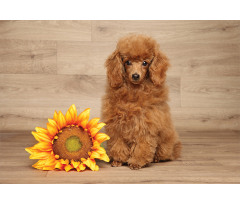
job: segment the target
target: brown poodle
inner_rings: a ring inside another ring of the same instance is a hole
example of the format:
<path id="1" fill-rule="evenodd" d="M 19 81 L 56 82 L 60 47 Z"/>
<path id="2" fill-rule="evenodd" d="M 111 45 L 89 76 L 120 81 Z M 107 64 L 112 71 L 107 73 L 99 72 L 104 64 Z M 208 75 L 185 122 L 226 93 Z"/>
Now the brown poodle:
<path id="1" fill-rule="evenodd" d="M 108 153 L 112 161 L 111 165 L 116 167 L 128 162 L 130 169 L 138 169 L 152 162 L 157 162 L 177 159 L 180 155 L 181 151 L 181 143 L 172 123 L 169 107 L 167 103 L 168 97 L 168 90 L 165 82 L 166 78 L 166 74 L 169 64 L 167 57 L 159 50 L 159 46 L 155 40 L 145 35 L 129 35 L 120 39 L 114 52 L 107 59 L 105 65 L 107 69 L 108 85 L 107 83 L 106 94 L 103 100 L 102 114 L 104 122 L 106 123 L 106 132 L 111 138 L 107 145 Z"/>

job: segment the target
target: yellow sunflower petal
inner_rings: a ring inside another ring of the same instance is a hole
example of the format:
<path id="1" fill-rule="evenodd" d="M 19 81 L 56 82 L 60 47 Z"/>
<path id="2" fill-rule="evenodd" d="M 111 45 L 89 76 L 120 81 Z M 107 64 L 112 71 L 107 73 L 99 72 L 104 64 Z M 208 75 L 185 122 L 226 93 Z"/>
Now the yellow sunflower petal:
<path id="1" fill-rule="evenodd" d="M 46 160 L 39 160 L 39 161 L 32 165 L 32 167 L 39 169 L 43 169 L 44 166 L 46 162 Z"/>
<path id="2" fill-rule="evenodd" d="M 55 120 L 51 119 L 48 119 L 50 125 L 54 126 L 55 128 L 59 129 L 58 125 Z"/>
<path id="3" fill-rule="evenodd" d="M 43 167 L 43 170 L 54 170 L 55 168 L 55 166 L 47 166 Z"/>
<path id="4" fill-rule="evenodd" d="M 107 154 L 102 154 L 104 155 L 101 155 L 99 159 L 105 161 L 105 162 L 109 162 L 110 160 Z"/>
<path id="5" fill-rule="evenodd" d="M 100 129 L 106 125 L 105 123 L 101 122 L 102 123 L 98 123 L 96 127 L 96 128 L 100 130 Z"/>
<path id="6" fill-rule="evenodd" d="M 95 165 L 95 167 L 94 171 L 98 171 L 99 170 L 99 166 L 97 165 Z"/>
<path id="7" fill-rule="evenodd" d="M 60 162 L 62 161 L 57 160 L 55 166 L 55 168 L 63 170 L 64 169 L 64 165 Z"/>
<path id="8" fill-rule="evenodd" d="M 31 166 L 35 168 L 37 169 L 42 170 L 43 170 L 43 166 L 33 165 Z"/>
<path id="9" fill-rule="evenodd" d="M 86 169 L 86 165 L 82 163 L 80 163 L 80 165 L 75 169 L 79 172 L 80 171 L 82 171 Z"/>
<path id="10" fill-rule="evenodd" d="M 96 148 L 100 147 L 100 143 L 99 142 L 95 140 L 93 143 L 92 149 L 96 149 Z"/>
<path id="11" fill-rule="evenodd" d="M 91 119 L 88 123 L 86 127 L 87 129 L 91 129 L 91 128 L 95 127 L 100 119 L 101 118 L 95 118 Z"/>
<path id="12" fill-rule="evenodd" d="M 59 111 L 59 114 L 57 123 L 60 129 L 64 128 L 65 126 L 66 128 L 67 123 L 65 118 L 61 111 Z"/>
<path id="13" fill-rule="evenodd" d="M 34 147 L 27 147 L 29 148 L 25 148 L 25 152 L 26 151 L 31 154 L 37 153 L 42 151 L 40 151 L 35 149 L 32 148 Z"/>
<path id="14" fill-rule="evenodd" d="M 81 158 L 81 162 L 85 163 L 84 162 L 87 160 L 85 158 Z"/>
<path id="15" fill-rule="evenodd" d="M 95 135 L 95 139 L 100 143 L 104 142 L 105 141 L 110 139 L 111 138 L 107 135 L 103 133 L 99 133 Z"/>
<path id="16" fill-rule="evenodd" d="M 69 160 L 67 159 L 65 160 L 61 159 L 61 163 L 64 164 L 68 165 L 69 164 Z"/>
<path id="17" fill-rule="evenodd" d="M 47 142 L 40 142 L 36 144 L 31 148 L 35 150 L 46 151 L 52 151 L 52 144 Z"/>
<path id="18" fill-rule="evenodd" d="M 75 124 L 77 120 L 77 112 L 75 104 L 73 104 L 69 109 L 70 115 L 71 113 L 72 123 Z"/>
<path id="19" fill-rule="evenodd" d="M 97 166 L 95 160 L 90 160 L 90 164 L 89 168 L 93 171 L 98 171 L 99 169 L 98 164 Z"/>
<path id="20" fill-rule="evenodd" d="M 95 126 L 97 127 L 92 127 L 90 131 L 91 136 L 94 137 L 100 129 L 106 125 L 107 124 L 100 122 L 102 123 L 99 123 Z"/>
<path id="21" fill-rule="evenodd" d="M 36 132 L 37 132 L 45 134 L 48 134 L 48 130 L 44 128 L 38 127 L 35 128 Z"/>
<path id="22" fill-rule="evenodd" d="M 85 129 L 89 119 L 90 109 L 91 108 L 88 108 L 85 110 L 78 116 L 77 121 L 77 125 L 81 126 Z"/>
<path id="23" fill-rule="evenodd" d="M 86 165 L 92 170 L 95 169 L 95 165 L 92 159 L 87 159 Z"/>
<path id="24" fill-rule="evenodd" d="M 90 164 L 89 168 L 94 171 L 96 166 L 96 163 L 90 162 Z"/>
<path id="25" fill-rule="evenodd" d="M 100 154 L 106 154 L 106 152 L 104 148 L 103 147 L 99 147 L 97 148 L 96 148 L 95 152 L 99 153 Z"/>
<path id="26" fill-rule="evenodd" d="M 90 159 L 81 158 L 82 163 L 88 166 L 90 165 L 89 160 Z"/>
<path id="27" fill-rule="evenodd" d="M 33 147 L 28 147 L 30 148 L 25 148 L 26 151 L 32 155 L 33 154 L 35 154 L 43 152 L 43 151 L 37 149 L 33 149 Z"/>
<path id="28" fill-rule="evenodd" d="M 54 126 L 49 123 L 47 123 L 47 126 L 48 134 L 53 137 L 54 136 L 58 133 L 58 131 L 57 127 Z"/>
<path id="29" fill-rule="evenodd" d="M 46 166 L 55 166 L 56 162 L 56 160 L 54 156 L 52 155 L 50 155 L 47 159 L 45 165 Z"/>
<path id="30" fill-rule="evenodd" d="M 81 171 L 86 169 L 86 165 L 82 164 L 80 164 L 78 168 L 81 170 Z"/>
<path id="31" fill-rule="evenodd" d="M 33 153 L 32 156 L 31 154 L 29 158 L 32 159 L 48 159 L 51 153 L 49 152 L 40 152 L 38 153 Z"/>
<path id="32" fill-rule="evenodd" d="M 53 119 L 56 123 L 58 120 L 58 114 L 56 110 L 54 113 Z"/>
<path id="33" fill-rule="evenodd" d="M 66 121 L 68 125 L 72 124 L 72 119 L 70 111 L 68 110 L 65 116 Z"/>
<path id="34" fill-rule="evenodd" d="M 80 162 L 76 162 L 73 160 L 71 160 L 71 163 L 74 168 L 77 168 L 79 166 Z"/>
<path id="35" fill-rule="evenodd" d="M 65 166 L 65 171 L 67 172 L 71 170 L 72 169 L 74 168 L 70 165 L 66 165 L 68 166 Z"/>
<path id="36" fill-rule="evenodd" d="M 95 152 L 92 152 L 90 157 L 91 159 L 100 158 L 101 157 L 99 153 L 94 151 Z"/>
<path id="37" fill-rule="evenodd" d="M 88 158 L 88 159 L 83 162 L 83 164 L 84 164 L 90 168 L 91 170 L 96 171 L 96 169 L 99 169 L 95 166 L 97 166 L 95 160 L 93 159 Z"/>
<path id="38" fill-rule="evenodd" d="M 100 129 L 95 128 L 91 128 L 90 133 L 93 138 L 95 135 L 96 135 L 99 130 Z"/>
<path id="39" fill-rule="evenodd" d="M 32 131 L 32 134 L 37 141 L 40 142 L 51 142 L 51 138 L 46 134 L 45 133 L 37 132 Z"/>

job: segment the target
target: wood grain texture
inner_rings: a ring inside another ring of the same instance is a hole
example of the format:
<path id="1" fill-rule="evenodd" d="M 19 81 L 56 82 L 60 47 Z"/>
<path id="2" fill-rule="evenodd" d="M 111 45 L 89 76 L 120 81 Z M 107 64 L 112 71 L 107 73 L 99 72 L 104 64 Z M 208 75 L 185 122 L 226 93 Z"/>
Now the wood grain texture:
<path id="1" fill-rule="evenodd" d="M 239 109 L 221 109 L 223 110 L 208 108 L 210 109 L 194 108 L 171 108 L 171 112 L 174 123 L 177 130 L 182 131 L 186 130 L 190 131 L 192 130 L 196 131 L 201 130 L 207 131 L 226 130 L 240 130 L 240 113 Z M 60 110 L 64 113 L 66 113 L 68 107 L 72 104 L 72 100 L 67 101 L 62 101 L 62 104 L 57 106 L 53 103 L 49 103 L 48 107 L 41 107 L 43 106 L 35 107 L 31 106 L 27 107 L 15 107 L 7 108 L 9 107 L 0 108 L 0 118 L 1 130 L 12 131 L 17 129 L 20 130 L 33 130 L 37 126 L 46 127 L 47 119 L 52 118 L 55 110 L 59 111 Z M 91 109 L 91 118 L 101 116 L 101 99 L 97 99 L 93 101 L 85 100 L 78 100 L 74 102 L 79 112 L 84 110 L 85 108 L 90 107 Z"/>
<path id="2" fill-rule="evenodd" d="M 101 99 L 105 93 L 106 76 L 96 75 L 98 76 L 84 75 L 55 75 L 47 74 L 49 75 L 41 74 L 0 74 L 0 81 L 1 96 L 0 105 L 0 122 L 2 130 L 11 130 L 12 128 L 20 130 L 28 130 L 33 129 L 36 125 L 41 126 L 41 125 L 45 126 L 48 118 L 53 117 L 54 110 L 61 110 L 62 112 L 66 112 L 68 107 L 75 103 L 77 108 L 80 112 L 89 107 L 92 109 L 91 114 L 94 117 L 100 117 L 101 113 Z M 169 77 L 167 82 L 170 88 L 170 100 L 169 104 L 172 106 L 180 107 L 180 78 Z"/>
<path id="3" fill-rule="evenodd" d="M 58 74 L 71 74 L 94 75 L 106 75 L 106 71 L 104 65 L 106 58 L 112 53 L 115 48 L 115 43 L 111 42 L 58 42 Z"/>
<path id="4" fill-rule="evenodd" d="M 177 43 L 181 42 L 187 43 L 191 42 L 212 43 L 226 42 L 235 43 L 239 43 L 240 37 L 240 21 L 92 21 L 92 41 L 109 41 L 109 39 L 116 41 L 120 37 L 129 33 L 137 32 L 147 34 L 152 36 L 160 42 L 172 42 Z"/>
<path id="5" fill-rule="evenodd" d="M 196 131 L 202 130 L 205 131 L 236 130 L 240 130 L 240 109 L 238 108 L 177 108 L 173 107 L 171 110 L 172 115 L 173 119 L 176 129 L 182 131 L 186 130 L 191 131 L 191 130 Z"/>
<path id="6" fill-rule="evenodd" d="M 55 20 L 49 21 L 38 21 L 34 20 L 30 21 L 22 21 L 16 20 L 18 21 L 0 21 L 0 39 L 12 39 L 35 40 L 61 40 L 66 41 L 70 40 L 81 41 L 91 41 L 91 21 L 53 21 Z"/>
<path id="7" fill-rule="evenodd" d="M 204 43 L 160 43 L 160 49 L 168 56 L 171 65 L 167 75 L 176 76 L 187 75 L 200 76 L 240 76 L 240 71 L 239 67 L 240 63 L 240 48 L 239 44 L 222 44 L 210 43 L 212 44 Z M 65 74 L 105 75 L 106 71 L 104 67 L 104 63 L 107 57 L 114 51 L 116 44 L 115 42 L 58 42 L 58 74 Z"/>
<path id="8" fill-rule="evenodd" d="M 52 41 L 36 41 L 14 40 L 0 40 L 0 73 L 7 74 L 5 73 L 20 74 L 30 74 L 28 73 L 35 74 L 41 73 L 50 74 L 57 73 L 57 55 L 56 42 Z"/>
<path id="9" fill-rule="evenodd" d="M 187 107 L 216 108 L 214 107 L 223 108 L 239 108 L 240 94 L 240 76 L 234 77 L 212 77 L 208 78 L 204 77 L 196 77 L 193 76 L 189 77 L 181 77 L 181 101 L 182 107 Z"/>
<path id="10" fill-rule="evenodd" d="M 199 43 L 197 44 L 185 44 L 183 53 L 185 54 L 184 61 L 185 59 L 185 64 L 182 64 L 183 70 L 183 76 L 201 76 L 206 77 L 231 76 L 240 76 L 240 44 L 224 43 Z M 177 58 L 172 58 L 175 59 Z"/>
<path id="11" fill-rule="evenodd" d="M 61 105 L 65 100 L 89 100 L 100 99 L 104 93 L 105 89 L 104 89 L 106 81 L 105 78 L 107 76 L 99 76 L 77 75 L 52 75 L 36 74 L 38 75 L 24 74 L 19 75 L 11 74 L 2 74 L 0 79 L 1 95 L 2 97 L 0 103 L 2 105 L 8 106 L 13 106 L 17 102 L 19 106 L 33 106 L 38 107 L 41 101 L 41 106 L 46 107 L 53 103 L 57 106 Z"/>
<path id="12" fill-rule="evenodd" d="M 167 78 L 166 83 L 168 87 L 169 91 L 169 96 L 168 105 L 169 103 L 170 107 L 172 107 L 176 108 L 181 107 L 181 101 L 180 82 L 181 78 L 180 77 L 170 76 L 170 74 Z"/>
<path id="13" fill-rule="evenodd" d="M 53 118 L 53 114 L 55 110 L 58 111 L 62 111 L 64 115 L 67 111 L 67 110 L 72 104 L 76 104 L 76 107 L 79 113 L 83 111 L 87 108 L 91 108 L 90 114 L 90 118 L 100 117 L 101 113 L 100 107 L 101 107 L 101 99 L 95 99 L 94 101 L 88 100 L 78 100 L 71 99 L 63 101 L 61 104 L 55 105 L 55 102 L 49 103 L 48 106 L 40 106 L 36 107 L 32 106 L 19 107 L 15 107 L 7 108 L 9 107 L 0 108 L 0 118 L 1 130 L 8 131 L 12 131 L 16 129 L 21 130 L 30 130 L 28 131 L 34 130 L 36 126 L 45 127 L 48 122 L 48 118 Z"/>
<path id="14" fill-rule="evenodd" d="M 18 101 L 20 106 L 34 105 L 34 101 L 37 107 L 39 100 L 44 99 L 49 101 L 43 101 L 42 105 L 48 106 L 50 100 L 56 100 L 56 106 L 66 99 L 71 99 L 71 100 L 75 98 L 80 100 L 97 99 L 101 99 L 105 92 L 106 80 L 106 76 L 96 75 L 61 75 L 47 74 L 49 75 L 41 74 L 21 74 L 17 75 L 13 74 L 1 74 L 0 77 L 1 98 L 0 105 L 12 106 L 14 104 L 8 104 L 10 103 Z M 170 90 L 170 94 L 176 95 L 180 95 L 180 78 L 170 76 L 167 80 L 167 84 Z M 20 102 L 25 99 L 28 100 L 29 104 L 25 104 L 26 101 Z"/>
<path id="15" fill-rule="evenodd" d="M 240 76 L 240 44 L 230 43 L 165 43 L 160 41 L 160 48 L 168 57 L 170 61 L 171 66 L 168 71 L 168 75 L 172 75 L 181 77 L 182 75 L 187 76 L 201 76 L 205 77 L 216 76 Z"/>
<path id="16" fill-rule="evenodd" d="M 30 166 L 37 161 L 28 159 L 29 154 L 23 150 L 26 147 L 31 146 L 36 143 L 32 135 L 28 132 L 0 133 L 0 163 L 1 167 L 0 172 L 0 183 L 240 183 L 240 176 L 239 172 L 240 162 L 240 132 L 222 132 L 180 132 L 180 136 L 183 144 L 183 150 L 182 157 L 176 161 L 150 164 L 150 166 L 139 170 L 131 170 L 126 166 L 114 168 L 110 166 L 110 164 L 97 161 L 101 169 L 97 172 L 88 171 L 83 172 L 69 171 L 71 172 L 55 171 L 42 171 L 34 169 Z"/>
<path id="17" fill-rule="evenodd" d="M 54 110 L 66 110 L 73 102 L 80 111 L 88 107 L 92 109 L 91 113 L 93 117 L 99 117 L 101 112 L 101 97 L 105 94 L 106 72 L 104 65 L 106 58 L 112 53 L 115 48 L 118 38 L 132 32 L 144 33 L 153 37 L 160 43 L 160 48 L 170 59 L 171 66 L 167 73 L 167 82 L 170 91 L 169 101 L 175 126 L 179 130 L 239 130 L 240 88 L 240 21 L 0 21 L 0 130 L 7 131 L 32 129 L 37 125 L 46 125 L 46 119 L 52 116 Z"/>

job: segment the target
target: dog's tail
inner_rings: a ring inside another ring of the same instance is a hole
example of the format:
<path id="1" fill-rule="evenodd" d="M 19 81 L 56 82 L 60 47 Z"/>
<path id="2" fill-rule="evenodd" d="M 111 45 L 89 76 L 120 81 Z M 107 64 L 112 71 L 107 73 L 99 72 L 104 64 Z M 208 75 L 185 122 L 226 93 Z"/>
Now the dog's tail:
<path id="1" fill-rule="evenodd" d="M 173 155 L 172 156 L 174 160 L 180 157 L 181 157 L 181 153 L 182 145 L 180 141 L 177 141 L 177 143 L 175 143 L 173 151 Z"/>

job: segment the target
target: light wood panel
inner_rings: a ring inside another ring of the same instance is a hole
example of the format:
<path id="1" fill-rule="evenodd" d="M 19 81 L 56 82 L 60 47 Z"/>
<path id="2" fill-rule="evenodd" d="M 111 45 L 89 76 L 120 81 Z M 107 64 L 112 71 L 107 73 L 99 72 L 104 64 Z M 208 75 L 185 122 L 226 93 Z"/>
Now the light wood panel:
<path id="1" fill-rule="evenodd" d="M 71 74 L 94 75 L 106 75 L 106 71 L 104 67 L 104 63 L 108 56 L 114 51 L 115 47 L 115 43 L 111 42 L 58 42 L 58 74 Z"/>
<path id="2" fill-rule="evenodd" d="M 161 50 L 168 56 L 171 66 L 168 72 L 168 75 L 181 76 L 202 76 L 207 78 L 211 76 L 240 76 L 240 44 L 230 43 L 175 43 L 166 43 L 159 41 Z"/>
<path id="3" fill-rule="evenodd" d="M 171 111 L 173 119 L 175 125 L 177 130 L 181 130 L 182 131 L 186 130 L 191 131 L 206 130 L 204 131 L 235 130 L 240 130 L 240 109 L 238 108 L 178 108 L 172 107 Z"/>
<path id="4" fill-rule="evenodd" d="M 0 21 L 0 39 L 13 39 L 36 40 L 58 40 L 69 41 L 67 40 L 74 41 L 91 41 L 91 21 L 34 21 L 36 20 L 28 21 L 20 21 Z"/>
<path id="5" fill-rule="evenodd" d="M 177 108 L 181 107 L 181 98 L 180 87 L 181 89 L 180 84 L 180 77 L 172 76 L 168 76 L 168 79 L 167 77 L 166 83 L 169 89 L 169 97 L 168 104 L 172 107 Z"/>
<path id="6" fill-rule="evenodd" d="M 182 74 L 192 76 L 240 76 L 240 71 L 239 67 L 240 61 L 240 48 L 239 44 L 221 43 L 222 44 L 214 43 L 167 43 L 159 41 L 161 50 L 168 56 L 171 65 L 167 75 L 181 77 Z M 106 71 L 104 67 L 104 63 L 107 57 L 114 51 L 117 42 L 58 42 L 58 73 L 63 74 L 105 75 Z"/>
<path id="7" fill-rule="evenodd" d="M 60 110 L 65 113 L 69 107 L 74 103 L 80 112 L 89 107 L 92 109 L 91 114 L 92 117 L 100 117 L 101 113 L 101 99 L 105 93 L 106 76 L 99 76 L 67 75 L 19 74 L 2 74 L 0 77 L 1 98 L 0 103 L 0 122 L 2 130 L 10 130 L 14 129 L 23 130 L 29 130 L 33 129 L 37 126 L 45 126 L 48 118 L 53 117 L 54 110 Z M 167 81 L 170 88 L 170 105 L 173 106 L 180 107 L 180 78 L 169 77 Z"/>
<path id="8" fill-rule="evenodd" d="M 1 130 L 11 131 L 16 130 L 33 130 L 36 126 L 40 126 L 45 127 L 47 122 L 47 118 L 52 118 L 55 110 L 59 111 L 60 110 L 64 113 L 66 113 L 67 109 L 72 103 L 76 104 L 78 112 L 85 110 L 84 109 L 90 106 L 91 110 L 91 118 L 101 116 L 101 99 L 97 99 L 93 101 L 89 100 L 76 100 L 62 101 L 62 105 L 56 106 L 54 102 L 53 103 L 49 103 L 48 107 L 41 107 L 43 106 L 35 107 L 31 106 L 27 107 L 0 107 L 0 118 Z M 171 108 L 171 112 L 176 129 L 182 131 L 186 130 L 193 131 L 203 130 L 207 131 L 226 130 L 240 130 L 240 113 L 239 109 L 221 109 L 223 110 L 208 108 L 210 109 L 194 108 Z"/>
<path id="9" fill-rule="evenodd" d="M 101 99 L 105 92 L 106 80 L 106 76 L 96 75 L 55 75 L 47 74 L 49 75 L 39 74 L 21 74 L 17 75 L 13 74 L 1 74 L 0 77 L 1 98 L 0 105 L 8 107 L 13 106 L 16 102 L 18 103 L 17 107 L 20 106 L 28 106 L 30 105 L 36 107 L 38 106 L 41 100 L 41 107 L 48 107 L 53 101 L 55 106 L 61 106 L 64 101 L 74 100 L 76 103 L 76 100 L 88 100 Z M 168 77 L 167 81 L 170 91 L 170 97 L 174 96 L 174 104 L 176 104 L 178 100 L 180 104 L 180 78 L 176 77 Z"/>
<path id="10" fill-rule="evenodd" d="M 31 131 L 35 129 L 36 126 L 45 127 L 48 122 L 48 118 L 53 118 L 53 114 L 55 110 L 58 111 L 62 111 L 64 115 L 67 110 L 72 104 L 76 105 L 78 111 L 84 111 L 87 107 L 91 108 L 90 118 L 100 117 L 101 113 L 100 109 L 101 105 L 101 99 L 95 99 L 94 102 L 90 100 L 74 100 L 69 99 L 68 101 L 62 99 L 62 104 L 55 105 L 54 101 L 48 104 L 48 107 L 39 106 L 37 107 L 31 106 L 31 105 L 23 107 L 8 107 L 0 108 L 0 117 L 1 131 L 12 131 L 17 129 L 20 130 L 27 130 Z"/>
<path id="11" fill-rule="evenodd" d="M 47 107 L 51 104 L 53 104 L 57 107 L 61 106 L 65 101 L 77 102 L 77 100 L 95 100 L 100 99 L 104 93 L 105 80 L 105 76 L 95 76 L 71 75 L 67 76 L 61 75 L 43 75 L 39 74 L 35 75 L 27 74 L 16 75 L 12 74 L 0 74 L 1 97 L 0 106 L 11 107 L 17 106 L 26 107 L 32 106 L 33 107 Z"/>
<path id="12" fill-rule="evenodd" d="M 35 74 L 42 73 L 50 74 L 57 73 L 57 49 L 56 42 L 52 41 L 36 41 L 14 40 L 0 40 L 0 73 L 24 74 L 33 73 Z"/>
<path id="13" fill-rule="evenodd" d="M 184 76 L 202 76 L 208 78 L 216 77 L 221 76 L 240 76 L 240 44 L 230 43 L 226 43 L 205 43 L 189 44 L 183 45 L 184 49 L 183 53 L 185 53 L 185 57 L 183 57 L 185 64 L 183 64 Z M 175 57 L 172 59 L 176 59 Z"/>
<path id="14" fill-rule="evenodd" d="M 150 164 L 150 166 L 139 170 L 131 170 L 126 166 L 114 168 L 107 163 L 96 161 L 101 169 L 97 172 L 88 171 L 83 172 L 69 171 L 71 172 L 55 171 L 42 171 L 34 169 L 30 166 L 37 161 L 28 159 L 29 154 L 23 149 L 36 143 L 32 135 L 28 132 L 0 133 L 0 183 L 240 183 L 240 176 L 239 172 L 240 162 L 240 133 L 231 131 L 227 132 L 220 132 L 180 132 L 180 136 L 183 144 L 183 150 L 182 157 L 176 161 Z"/>
<path id="15" fill-rule="evenodd" d="M 0 21 L 0 126 L 0 130 L 31 130 L 37 125 L 45 126 L 47 117 L 51 117 L 54 110 L 66 110 L 73 102 L 80 111 L 90 106 L 92 117 L 99 117 L 101 112 L 101 98 L 104 94 L 106 81 L 106 71 L 104 67 L 105 60 L 114 50 L 119 37 L 132 32 L 144 33 L 153 37 L 160 43 L 160 47 L 170 60 L 171 66 L 167 73 L 168 77 L 167 81 L 170 90 L 169 99 L 173 119 L 178 130 L 240 130 L 239 100 L 240 63 L 240 21 Z"/>
<path id="16" fill-rule="evenodd" d="M 185 77 L 185 76 L 181 78 L 181 101 L 182 107 L 187 107 L 216 108 L 214 107 L 223 108 L 239 108 L 240 94 L 240 77 L 208 77 L 210 78 L 204 77 L 197 77 L 191 76 Z"/>
<path id="17" fill-rule="evenodd" d="M 109 39 L 114 39 L 115 41 L 120 37 L 129 33 L 133 32 L 144 33 L 150 35 L 154 37 L 161 42 L 187 43 L 191 42 L 212 43 L 226 42 L 231 43 L 239 43 L 240 37 L 240 21 L 93 21 L 92 26 L 92 40 L 97 41 L 109 41 Z"/>

